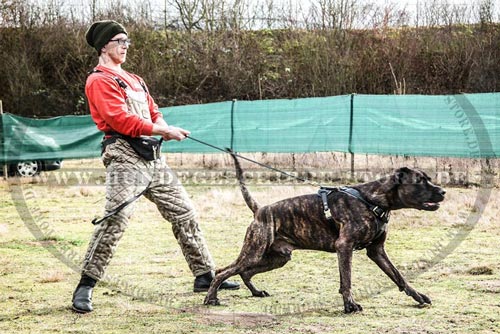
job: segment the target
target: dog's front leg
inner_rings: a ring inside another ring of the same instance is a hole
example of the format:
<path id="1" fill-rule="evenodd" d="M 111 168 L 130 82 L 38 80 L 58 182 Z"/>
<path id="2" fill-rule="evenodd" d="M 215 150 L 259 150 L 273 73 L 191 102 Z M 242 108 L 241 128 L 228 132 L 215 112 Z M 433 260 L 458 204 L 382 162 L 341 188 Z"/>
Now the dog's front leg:
<path id="1" fill-rule="evenodd" d="M 370 259 L 374 261 L 395 284 L 399 287 L 400 291 L 404 291 L 408 296 L 410 296 L 421 305 L 427 304 L 431 304 L 431 299 L 425 295 L 417 291 L 410 286 L 398 270 L 393 264 L 390 260 L 384 248 L 383 243 L 367 246 L 367 254 Z"/>
<path id="2" fill-rule="evenodd" d="M 352 266 L 353 244 L 349 242 L 345 242 L 337 240 L 335 244 L 337 253 L 339 269 L 340 273 L 340 287 L 339 292 L 343 298 L 344 308 L 344 312 L 347 313 L 362 311 L 362 307 L 354 301 L 351 291 L 351 270 Z"/>

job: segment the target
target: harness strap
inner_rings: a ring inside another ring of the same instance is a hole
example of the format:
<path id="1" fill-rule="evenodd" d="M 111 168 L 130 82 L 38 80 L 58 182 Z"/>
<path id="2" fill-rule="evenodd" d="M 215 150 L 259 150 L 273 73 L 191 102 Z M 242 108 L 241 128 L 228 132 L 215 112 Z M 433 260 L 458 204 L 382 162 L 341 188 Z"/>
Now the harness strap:
<path id="1" fill-rule="evenodd" d="M 333 218 L 330 210 L 329 207 L 327 199 L 329 194 L 335 190 L 332 189 L 338 189 L 336 188 L 326 188 L 322 187 L 318 190 L 318 194 L 321 198 L 325 215 L 328 220 L 332 220 Z"/>
<path id="2" fill-rule="evenodd" d="M 123 90 L 127 90 L 125 89 L 128 87 L 126 83 L 124 81 L 117 77 L 114 77 L 114 79 Z"/>
<path id="3" fill-rule="evenodd" d="M 353 188 L 347 187 L 341 187 L 340 186 L 339 191 L 357 199 L 365 204 L 368 208 L 375 216 L 381 220 L 386 223 L 388 220 L 390 212 L 389 210 L 385 210 L 379 206 L 373 204 L 363 198 L 359 191 Z"/>
<path id="4" fill-rule="evenodd" d="M 376 234 L 372 240 L 379 238 L 385 231 L 385 226 L 388 222 L 390 214 L 390 210 L 385 210 L 379 206 L 373 204 L 368 201 L 361 195 L 359 191 L 353 188 L 347 187 L 342 187 L 338 188 L 334 187 L 321 187 L 318 191 L 318 196 L 321 198 L 326 219 L 333 222 L 333 218 L 329 208 L 327 199 L 329 195 L 333 192 L 340 192 L 352 197 L 360 201 L 365 204 L 371 213 L 375 215 L 376 219 L 375 221 L 376 225 Z M 368 246 L 366 245 L 357 245 L 354 249 L 362 249 Z M 368 245 L 371 243 L 370 241 Z"/>
<path id="5" fill-rule="evenodd" d="M 333 192 L 341 192 L 346 194 L 364 203 L 367 207 L 375 216 L 379 220 L 384 224 L 388 223 L 390 211 L 384 209 L 379 206 L 373 204 L 363 198 L 359 191 L 353 188 L 347 187 L 339 187 L 341 188 L 333 187 L 322 187 L 318 190 L 318 194 L 321 198 L 326 218 L 330 220 L 333 219 L 331 212 L 329 208 L 327 199 L 329 195 Z"/>
<path id="6" fill-rule="evenodd" d="M 116 76 L 113 77 L 113 78 L 124 91 L 128 86 L 123 80 Z M 140 84 L 146 94 L 150 94 L 149 93 L 144 82 L 143 81 L 139 81 Z M 94 69 L 88 73 L 90 75 L 94 73 L 103 73 L 103 71 L 95 69 Z"/>

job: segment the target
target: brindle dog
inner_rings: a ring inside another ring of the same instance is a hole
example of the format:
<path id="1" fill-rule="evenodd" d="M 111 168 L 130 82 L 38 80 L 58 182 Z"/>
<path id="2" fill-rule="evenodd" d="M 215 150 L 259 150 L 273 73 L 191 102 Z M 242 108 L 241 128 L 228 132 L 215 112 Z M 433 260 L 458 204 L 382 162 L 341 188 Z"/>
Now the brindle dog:
<path id="1" fill-rule="evenodd" d="M 254 220 L 248 228 L 240 254 L 236 261 L 227 267 L 218 270 L 204 301 L 205 304 L 218 305 L 217 292 L 219 285 L 231 276 L 239 274 L 253 296 L 260 297 L 270 296 L 267 292 L 258 290 L 250 280 L 254 275 L 284 266 L 291 258 L 292 251 L 296 249 L 318 250 L 337 253 L 340 273 L 340 293 L 343 298 L 345 313 L 361 311 L 363 307 L 354 301 L 351 291 L 351 270 L 353 250 L 366 248 L 367 254 L 398 287 L 421 305 L 431 303 L 430 298 L 412 288 L 391 262 L 384 249 L 384 245 L 387 235 L 386 224 L 381 224 L 381 219 L 369 209 L 376 205 L 386 211 L 408 208 L 431 211 L 437 210 L 440 202 L 444 200 L 445 190 L 431 183 L 430 179 L 424 172 L 404 167 L 396 170 L 394 174 L 376 181 L 353 186 L 363 198 L 359 199 L 340 191 L 332 191 L 327 198 L 327 204 L 332 216 L 330 220 L 326 217 L 321 197 L 316 194 L 305 195 L 287 199 L 262 207 L 253 199 L 245 185 L 243 173 L 237 158 L 233 153 L 237 176 L 243 196 L 248 206 L 254 213 Z"/>

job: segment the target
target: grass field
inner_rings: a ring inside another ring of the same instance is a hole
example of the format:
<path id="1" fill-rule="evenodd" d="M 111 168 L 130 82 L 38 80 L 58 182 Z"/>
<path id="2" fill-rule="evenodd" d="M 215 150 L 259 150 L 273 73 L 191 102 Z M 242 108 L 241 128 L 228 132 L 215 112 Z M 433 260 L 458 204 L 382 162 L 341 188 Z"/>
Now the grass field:
<path id="1" fill-rule="evenodd" d="M 447 187 L 447 197 L 440 210 L 433 212 L 409 210 L 393 212 L 389 225 L 390 233 L 386 248 L 393 261 L 415 288 L 433 299 L 432 307 L 419 308 L 413 300 L 398 290 L 386 276 L 360 251 L 355 253 L 353 267 L 354 296 L 364 309 L 361 313 L 344 315 L 340 293 L 336 254 L 307 251 L 295 251 L 289 264 L 283 268 L 255 276 L 256 286 L 268 290 L 272 297 L 262 299 L 252 298 L 248 289 L 218 293 L 223 305 L 219 307 L 202 306 L 204 295 L 192 293 L 193 279 L 167 222 L 163 221 L 153 205 L 145 199 L 141 200 L 108 270 L 108 280 L 99 284 L 94 293 L 94 312 L 86 315 L 76 315 L 70 309 L 72 292 L 79 279 L 78 266 L 93 228 L 89 221 L 102 213 L 104 193 L 101 176 L 89 176 L 97 178 L 96 182 L 48 183 L 41 180 L 14 180 L 0 182 L 0 333 L 327 333 L 500 333 L 500 226 L 497 221 L 500 214 L 499 188 L 481 189 L 474 187 Z M 225 265 L 237 258 L 251 215 L 235 185 L 186 185 L 197 208 L 202 228 L 217 265 Z M 251 190 L 260 203 L 267 203 L 294 195 L 317 191 L 315 187 L 292 185 L 252 185 Z"/>

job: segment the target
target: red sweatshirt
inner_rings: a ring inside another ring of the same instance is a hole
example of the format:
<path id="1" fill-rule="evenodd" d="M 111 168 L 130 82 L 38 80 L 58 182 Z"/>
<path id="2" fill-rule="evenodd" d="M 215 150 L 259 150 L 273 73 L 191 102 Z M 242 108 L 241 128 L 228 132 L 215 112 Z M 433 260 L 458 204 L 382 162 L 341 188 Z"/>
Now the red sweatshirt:
<path id="1" fill-rule="evenodd" d="M 97 66 L 95 69 L 103 72 L 90 74 L 86 82 L 85 92 L 88 99 L 91 115 L 99 130 L 106 132 L 114 131 L 118 133 L 135 137 L 143 135 L 150 136 L 152 132 L 153 125 L 162 114 L 158 111 L 158 107 L 151 96 L 147 93 L 147 99 L 151 116 L 151 120 L 147 120 L 128 112 L 126 101 L 127 96 L 124 89 L 120 87 L 114 77 L 117 77 L 124 81 L 130 89 L 140 92 L 145 92 L 140 82 L 144 82 L 139 76 L 123 71 L 121 75 L 103 66 Z"/>

